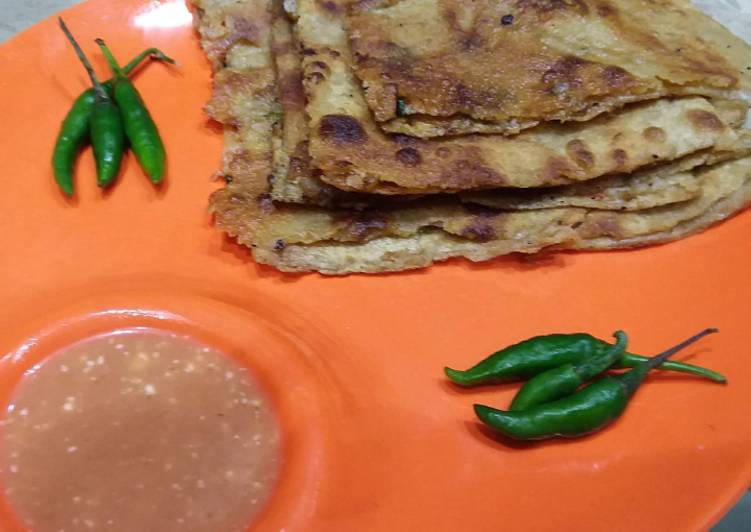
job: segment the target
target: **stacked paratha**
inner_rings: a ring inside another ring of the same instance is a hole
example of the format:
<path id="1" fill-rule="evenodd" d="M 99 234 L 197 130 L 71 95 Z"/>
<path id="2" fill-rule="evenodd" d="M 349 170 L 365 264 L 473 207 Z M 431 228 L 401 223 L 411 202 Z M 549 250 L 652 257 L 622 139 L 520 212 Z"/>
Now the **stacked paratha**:
<path id="1" fill-rule="evenodd" d="M 751 200 L 751 134 L 744 129 L 751 86 L 751 48 L 684 0 L 353 0 L 194 0 L 202 45 L 214 68 L 214 92 L 206 111 L 226 128 L 223 173 L 228 184 L 210 198 L 217 226 L 251 248 L 256 261 L 287 271 L 318 271 L 331 274 L 404 270 L 459 256 L 479 261 L 510 253 L 533 253 L 545 249 L 601 249 L 639 246 L 674 240 L 697 232 L 745 207 Z"/>

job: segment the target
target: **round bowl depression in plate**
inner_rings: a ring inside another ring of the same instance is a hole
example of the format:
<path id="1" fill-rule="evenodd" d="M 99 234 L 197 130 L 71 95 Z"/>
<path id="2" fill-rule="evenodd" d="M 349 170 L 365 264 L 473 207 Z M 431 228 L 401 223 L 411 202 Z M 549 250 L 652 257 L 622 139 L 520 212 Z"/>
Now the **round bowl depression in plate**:
<path id="1" fill-rule="evenodd" d="M 257 525 L 258 530 L 316 531 L 467 530 L 693 530 L 710 526 L 741 496 L 751 481 L 751 363 L 746 348 L 751 294 L 751 212 L 746 212 L 702 234 L 677 243 L 635 251 L 551 255 L 540 259 L 507 258 L 476 266 L 459 260 L 414 273 L 336 278 L 286 275 L 253 263 L 248 253 L 213 228 L 205 207 L 221 157 L 222 134 L 201 112 L 211 90 L 209 67 L 200 50 L 184 1 L 98 0 L 82 3 L 63 15 L 103 75 L 106 68 L 91 39 L 104 37 L 118 57 L 131 57 L 149 45 L 159 47 L 180 62 L 177 68 L 152 63 L 135 80 L 163 133 L 169 159 L 166 185 L 156 192 L 129 154 L 117 186 L 103 195 L 96 187 L 90 150 L 85 151 L 77 166 L 77 198 L 68 202 L 55 187 L 48 162 L 59 122 L 88 79 L 53 20 L 45 21 L 1 46 L 0 112 L 5 132 L 0 148 L 2 170 L 0 288 L 3 304 L 0 310 L 0 394 L 6 403 L 21 373 L 55 350 L 85 337 L 125 327 L 146 326 L 187 334 L 243 359 L 268 390 L 281 418 L 285 461 L 278 485 Z M 673 374 L 653 374 L 638 392 L 624 417 L 605 431 L 585 439 L 519 446 L 494 438 L 477 425 L 470 405 L 477 402 L 506 407 L 516 388 L 509 385 L 463 392 L 445 383 L 443 366 L 464 367 L 502 346 L 541 333 L 586 331 L 607 339 L 617 328 L 629 332 L 633 351 L 651 355 L 710 325 L 722 331 L 677 357 L 724 372 L 731 382 L 725 386 Z M 0 529 L 12 531 L 6 506 Z"/>
<path id="2" fill-rule="evenodd" d="M 33 315 L 19 315 L 9 321 L 11 328 L 45 322 L 8 352 L 0 361 L 0 403 L 15 406 L 26 385 L 40 386 L 30 378 L 41 378 L 47 364 L 52 366 L 52 376 L 65 357 L 66 380 L 72 381 L 81 353 L 88 355 L 83 373 L 95 368 L 97 383 L 87 386 L 88 394 L 97 394 L 111 406 L 96 408 L 90 403 L 76 423 L 88 424 L 87 418 L 104 420 L 108 410 L 120 428 L 102 426 L 99 433 L 72 435 L 77 441 L 58 441 L 39 461 L 49 461 L 58 450 L 81 453 L 108 450 L 103 445 L 129 427 L 151 441 L 162 441 L 159 427 L 137 428 L 157 416 L 172 429 L 165 437 L 175 439 L 190 426 L 173 413 L 177 407 L 154 406 L 137 408 L 138 401 L 154 401 L 162 386 L 140 379 L 145 368 L 122 370 L 117 353 L 101 353 L 108 337 L 127 344 L 126 334 L 142 338 L 172 339 L 176 344 L 175 355 L 189 361 L 191 343 L 229 359 L 224 364 L 241 367 L 267 400 L 279 427 L 281 461 L 267 502 L 254 522 L 260 529 L 294 529 L 307 521 L 307 516 L 316 503 L 320 467 L 332 450 L 326 435 L 338 432 L 328 425 L 337 421 L 343 400 L 338 383 L 318 354 L 332 351 L 325 338 L 279 304 L 270 305 L 266 299 L 242 301 L 220 290 L 193 290 L 187 285 L 179 292 L 160 282 L 131 278 L 126 291 L 117 283 L 80 288 L 69 300 L 61 293 L 49 298 L 55 307 L 37 301 Z M 46 512 L 28 501 L 40 490 L 16 478 L 23 474 L 8 455 L 22 461 L 44 451 L 16 440 L 25 433 L 16 412 L 7 412 L 6 417 L 2 469 L 7 479 L 3 484 L 25 488 L 25 508 L 32 518 L 43 512 L 47 522 L 54 522 L 67 512 L 58 505 Z M 62 411 L 74 411 L 77 391 L 69 386 L 52 389 L 42 403 L 21 414 L 33 423 L 51 421 L 33 417 L 62 405 L 60 416 L 72 417 Z M 124 462 L 131 461 L 137 469 L 147 457 L 138 457 L 125 447 L 106 453 L 111 459 L 97 459 L 92 467 L 122 472 Z M 20 513 L 7 501 L 1 501 L 0 516 L 1 530 L 22 530 Z M 149 457 L 166 458 L 154 467 L 166 466 L 168 459 L 180 464 L 180 447 L 171 452 L 160 443 L 162 450 L 144 451 Z M 110 494 L 139 492 L 120 480 L 102 483 Z M 112 380 L 112 374 L 126 376 L 131 389 L 135 381 L 142 393 L 130 393 L 118 400 L 116 396 L 128 390 Z M 161 377 L 164 384 L 179 394 L 185 361 L 174 376 Z M 211 408 L 211 401 L 194 399 L 183 394 L 181 401 L 193 402 L 194 424 L 199 422 L 198 408 Z M 56 497 L 67 500 L 81 499 L 63 479 L 48 482 L 66 487 Z M 71 434 L 73 421 L 65 421 L 51 430 Z M 126 363 L 131 368 L 133 360 L 143 367 L 140 357 L 150 357 L 149 353 L 133 353 Z M 256 514 L 249 496 L 247 512 L 234 506 L 234 515 Z M 113 405 L 119 401 L 133 404 L 132 416 Z M 60 476 L 66 469 L 85 468 L 71 461 L 54 474 Z M 138 506 L 143 514 L 151 513 L 151 503 L 144 499 Z M 200 432 L 189 431 L 198 439 L 213 426 L 205 421 Z M 101 494 L 113 509 L 120 505 L 116 498 Z M 221 413 L 215 414 L 237 425 L 239 411 L 233 420 Z M 8 499 L 12 502 L 24 498 L 15 491 Z M 210 452 L 203 451 L 200 461 L 212 460 Z M 189 368 L 205 374 L 212 366 Z M 259 466 L 238 464 L 248 472 Z M 177 363 L 176 359 L 159 361 L 158 365 Z M 139 439 L 123 435 L 133 446 Z M 185 505 L 179 502 L 175 509 L 184 509 Z M 49 370 L 42 379 L 50 380 Z M 205 526 L 191 529 L 210 530 Z"/>

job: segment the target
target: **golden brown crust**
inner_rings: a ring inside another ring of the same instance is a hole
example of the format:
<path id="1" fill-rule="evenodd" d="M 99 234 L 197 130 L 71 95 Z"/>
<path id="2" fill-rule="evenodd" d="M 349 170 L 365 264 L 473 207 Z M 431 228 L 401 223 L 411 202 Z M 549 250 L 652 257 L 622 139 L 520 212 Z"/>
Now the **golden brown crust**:
<path id="1" fill-rule="evenodd" d="M 730 217 L 751 205 L 751 180 L 747 180 L 742 187 L 725 197 L 721 199 L 700 215 L 680 223 L 664 231 L 631 237 L 619 238 L 611 235 L 582 240 L 570 245 L 568 249 L 587 250 L 599 250 L 618 249 L 642 247 L 675 241 L 700 232 Z"/>
<path id="2" fill-rule="evenodd" d="M 463 250 L 472 250 L 483 244 L 479 241 L 514 230 L 512 225 L 507 225 L 501 216 L 476 213 L 453 200 L 428 203 L 403 208 L 397 203 L 373 208 L 365 212 L 343 209 L 335 210 L 273 203 L 268 176 L 271 172 L 273 148 L 271 141 L 278 109 L 274 70 L 271 61 L 260 61 L 254 66 L 240 68 L 227 66 L 223 61 L 215 63 L 215 77 L 219 84 L 209 108 L 215 118 L 225 124 L 225 142 L 223 172 L 228 182 L 226 186 L 213 194 L 210 200 L 210 211 L 214 214 L 216 225 L 243 244 L 252 248 L 257 260 L 284 266 L 272 257 L 282 257 L 289 245 L 313 245 L 320 242 L 343 242 L 360 243 L 385 236 L 402 238 L 418 233 L 422 228 L 435 227 L 447 239 L 457 238 L 451 234 L 468 234 Z M 260 41 L 256 44 L 270 51 L 271 41 L 268 37 L 266 42 Z M 551 234 L 545 243 L 560 242 L 562 237 Z M 257 24 L 266 11 L 257 8 Z M 476 231 L 481 218 L 484 232 Z M 199 25 L 215 18 L 199 19 Z M 531 246 L 520 242 L 518 246 Z"/>
<path id="3" fill-rule="evenodd" d="M 375 201 L 373 196 L 343 192 L 323 182 L 313 174 L 308 151 L 308 132 L 302 81 L 302 65 L 299 46 L 291 30 L 291 22 L 279 10 L 275 15 L 271 37 L 278 97 L 283 114 L 275 124 L 273 141 L 274 149 L 274 168 L 271 183 L 271 198 L 276 201 L 314 205 L 364 208 Z M 555 206 L 580 206 L 594 208 L 628 209 L 645 208 L 689 199 L 698 193 L 698 186 L 690 174 L 679 174 L 705 162 L 710 157 L 716 162 L 722 159 L 742 155 L 744 147 L 739 146 L 737 150 L 718 154 L 714 151 L 705 151 L 680 162 L 680 168 L 666 167 L 661 173 L 669 179 L 660 179 L 661 174 L 648 171 L 644 179 L 649 180 L 649 186 L 639 186 L 639 179 L 630 179 L 627 175 L 600 179 L 589 185 L 585 183 L 569 187 L 580 191 L 557 187 L 546 191 L 532 190 L 522 195 L 501 191 L 489 191 L 471 194 L 471 201 L 491 207 L 525 209 Z M 574 140 L 565 145 L 569 156 L 581 166 L 592 166 L 594 156 L 580 140 Z M 721 107 L 722 119 L 730 121 L 740 121 L 746 110 L 734 102 Z M 396 152 L 396 158 L 407 167 L 420 165 L 420 155 L 414 150 L 406 148 Z M 701 124 L 707 120 L 716 127 L 720 120 L 708 111 L 695 111 L 687 116 Z M 661 128 L 651 127 L 643 132 L 648 142 L 664 142 L 666 135 Z M 248 98 L 235 86 L 223 87 L 226 76 L 220 74 L 215 78 L 216 92 L 239 91 L 243 98 Z M 226 96 L 219 101 L 232 101 Z"/>
<path id="4" fill-rule="evenodd" d="M 273 142 L 274 147 L 271 197 L 277 201 L 318 205 L 329 205 L 345 194 L 313 177 L 308 150 L 309 131 L 305 111 L 305 98 L 302 79 L 303 75 L 302 66 L 299 56 L 299 44 L 294 36 L 290 22 L 283 11 L 280 2 L 274 2 L 274 18 L 271 37 L 273 59 L 275 68 L 277 92 L 282 112 L 275 124 Z"/>
<path id="5" fill-rule="evenodd" d="M 274 148 L 270 195 L 274 201 L 331 207 L 338 206 L 363 208 L 371 200 L 360 194 L 342 191 L 324 182 L 315 175 L 308 148 L 309 144 L 309 132 L 305 107 L 302 63 L 300 55 L 300 46 L 294 34 L 291 22 L 278 1 L 273 4 L 273 24 L 271 36 L 273 61 L 276 78 L 277 96 L 282 111 L 275 121 L 272 142 Z M 221 83 L 222 79 L 215 79 L 215 83 Z"/>
<path id="6" fill-rule="evenodd" d="M 720 111 L 701 98 L 656 101 L 633 106 L 616 115 L 603 116 L 585 123 L 553 124 L 542 125 L 509 138 L 497 135 L 473 135 L 429 141 L 401 135 L 387 136 L 374 121 L 351 69 L 351 56 L 341 13 L 324 9 L 315 0 L 300 0 L 298 4 L 298 32 L 305 51 L 303 65 L 311 139 L 309 147 L 314 166 L 322 172 L 321 179 L 340 189 L 382 194 L 419 194 L 507 187 L 524 188 L 567 184 L 617 172 L 629 172 L 656 162 L 672 160 L 717 144 L 735 142 L 735 133 L 725 124 L 721 131 L 708 126 L 708 115 L 717 115 Z M 657 128 L 663 131 L 664 139 L 655 141 Z M 652 138 L 642 133 L 651 127 Z"/>
<path id="7" fill-rule="evenodd" d="M 302 82 L 302 65 L 299 46 L 286 16 L 278 12 L 275 16 L 272 38 L 278 92 L 283 114 L 274 131 L 274 167 L 271 194 L 275 201 L 310 204 L 330 207 L 337 206 L 364 208 L 374 200 L 371 196 L 344 192 L 325 183 L 313 174 L 308 151 L 308 131 Z M 698 189 L 685 174 L 682 182 L 674 175 L 672 183 L 681 186 L 669 187 L 667 182 L 655 178 L 651 180 L 663 186 L 648 189 L 649 194 L 637 193 L 624 175 L 612 180 L 600 179 L 590 187 L 583 183 L 583 193 L 569 197 L 571 193 L 558 187 L 547 192 L 531 191 L 523 196 L 524 202 L 515 201 L 513 192 L 491 191 L 472 194 L 473 200 L 480 204 L 502 208 L 532 208 L 532 206 L 559 206 L 576 205 L 594 208 L 644 208 L 689 199 Z M 593 155 L 579 139 L 568 142 L 565 148 L 571 159 L 581 166 L 591 166 L 594 162 Z M 742 122 L 747 108 L 738 102 L 715 102 L 721 117 L 730 123 Z M 407 167 L 420 165 L 420 155 L 414 150 L 407 148 L 397 152 L 394 157 Z M 649 127 L 642 133 L 649 143 L 666 142 L 666 133 L 658 127 Z M 701 124 L 701 117 L 721 123 L 715 115 L 706 111 L 697 111 L 687 116 Z M 728 151 L 724 157 L 743 155 L 740 147 L 738 152 Z M 687 170 L 699 164 L 686 165 L 685 160 L 680 168 Z M 622 198 L 630 194 L 634 199 L 627 202 Z M 705 161 L 709 153 L 703 153 L 701 162 Z M 676 173 L 676 169 L 668 169 L 668 173 Z M 222 83 L 218 77 L 214 83 Z"/>
<path id="8" fill-rule="evenodd" d="M 529 122 L 553 120 L 585 120 L 626 103 L 676 94 L 700 94 L 712 96 L 744 87 L 741 70 L 751 63 L 751 49 L 689 3 L 681 0 L 583 0 L 579 1 L 519 0 L 413 0 L 370 2 L 340 1 L 340 12 L 352 3 L 348 25 L 357 74 L 366 89 L 367 101 L 377 121 L 384 122 L 414 114 L 450 119 L 458 115 L 504 124 L 513 119 Z"/>
<path id="9" fill-rule="evenodd" d="M 270 32 L 262 30 L 264 21 L 271 27 L 267 0 L 247 0 L 254 4 L 254 23 L 266 37 L 253 43 L 236 43 L 229 47 L 228 59 L 215 63 L 215 78 L 220 82 L 208 107 L 215 118 L 225 123 L 225 145 L 223 171 L 229 183 L 211 197 L 210 206 L 218 226 L 252 249 L 255 259 L 286 271 L 320 271 L 333 274 L 387 271 L 426 266 L 435 261 L 458 256 L 478 261 L 513 252 L 532 253 L 551 246 L 566 248 L 583 247 L 599 239 L 630 245 L 649 239 L 654 235 L 679 234 L 684 223 L 693 223 L 692 230 L 698 230 L 695 220 L 704 217 L 713 221 L 729 215 L 746 203 L 732 203 L 733 208 L 716 206 L 734 196 L 751 171 L 751 159 L 743 159 L 696 172 L 702 184 L 702 195 L 673 208 L 627 213 L 596 212 L 574 207 L 510 212 L 463 205 L 454 198 L 425 198 L 412 201 L 382 200 L 364 211 L 290 205 L 273 201 L 268 177 L 273 170 L 274 130 L 280 113 L 275 70 L 270 56 L 271 44 Z M 360 138 L 357 129 L 348 127 L 334 135 L 348 140 Z M 584 163 L 588 162 L 587 146 L 567 146 Z M 405 164 L 416 165 L 417 157 L 404 146 L 402 156 Z M 610 155 L 617 165 L 629 164 L 614 149 Z M 199 25 L 222 18 L 210 16 L 199 21 Z"/>
<path id="10" fill-rule="evenodd" d="M 678 209 L 659 208 L 636 213 L 587 213 L 584 209 L 554 209 L 509 215 L 505 223 L 519 233 L 520 237 L 508 240 L 503 238 L 491 240 L 480 245 L 462 238 L 453 237 L 434 229 L 420 231 L 407 238 L 385 236 L 357 244 L 323 241 L 309 245 L 291 245 L 275 252 L 263 250 L 256 253 L 257 258 L 284 271 L 316 271 L 333 275 L 352 273 L 374 273 L 425 267 L 436 261 L 462 256 L 474 261 L 482 261 L 514 252 L 531 253 L 544 249 L 569 250 L 581 249 L 596 250 L 632 248 L 668 242 L 698 233 L 748 207 L 751 203 L 751 158 L 745 158 L 702 171 L 704 196 L 696 200 L 683 203 Z M 561 226 L 568 234 L 559 244 L 553 242 L 562 238 Z M 537 218 L 543 212 L 546 218 Z"/>
<path id="11" fill-rule="evenodd" d="M 292 31 L 290 22 L 277 5 L 272 34 L 272 45 L 279 98 L 283 113 L 274 130 L 274 167 L 271 191 L 272 198 L 277 201 L 334 207 L 339 206 L 363 208 L 373 201 L 371 196 L 344 192 L 325 183 L 314 174 L 308 150 L 308 131 L 302 82 L 302 64 L 299 45 Z M 742 122 L 746 112 L 745 106 L 738 102 L 715 102 L 722 119 L 734 124 Z M 580 140 L 573 140 L 565 147 L 569 156 L 580 165 L 593 165 L 593 156 Z M 416 166 L 421 162 L 420 156 L 414 149 L 398 150 L 394 157 L 406 166 Z M 651 143 L 666 142 L 666 136 L 663 130 L 657 127 L 649 127 L 644 133 L 646 140 Z M 476 196 L 482 204 L 492 205 L 499 194 L 488 192 L 488 201 L 482 201 L 482 194 Z M 658 201 L 669 202 L 670 195 L 661 195 Z M 567 204 L 565 198 L 554 198 L 561 205 Z M 711 119 L 718 120 L 714 115 L 705 111 L 701 111 Z M 218 76 L 215 82 L 219 87 L 223 80 Z M 556 193 L 552 191 L 545 196 Z"/>
<path id="12" fill-rule="evenodd" d="M 604 177 L 572 185 L 547 189 L 485 191 L 460 194 L 463 201 L 503 210 L 530 210 L 571 206 L 600 210 L 635 211 L 686 201 L 698 197 L 701 193 L 701 181 L 698 173 L 691 170 L 703 165 L 714 165 L 724 161 L 739 158 L 751 154 L 751 133 L 745 133 L 736 149 L 725 151 L 710 150 L 695 153 L 670 164 L 662 165 L 632 174 L 622 174 Z"/>

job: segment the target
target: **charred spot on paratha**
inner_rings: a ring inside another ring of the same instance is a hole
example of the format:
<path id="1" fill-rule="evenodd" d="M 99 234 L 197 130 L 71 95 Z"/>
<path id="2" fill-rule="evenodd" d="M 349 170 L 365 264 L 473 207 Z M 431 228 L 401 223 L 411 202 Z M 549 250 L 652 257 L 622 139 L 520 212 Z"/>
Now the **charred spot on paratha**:
<path id="1" fill-rule="evenodd" d="M 366 142 L 367 136 L 360 122 L 355 118 L 349 115 L 327 115 L 321 118 L 319 126 L 319 131 L 321 138 L 330 142 L 338 144 L 360 144 Z"/>

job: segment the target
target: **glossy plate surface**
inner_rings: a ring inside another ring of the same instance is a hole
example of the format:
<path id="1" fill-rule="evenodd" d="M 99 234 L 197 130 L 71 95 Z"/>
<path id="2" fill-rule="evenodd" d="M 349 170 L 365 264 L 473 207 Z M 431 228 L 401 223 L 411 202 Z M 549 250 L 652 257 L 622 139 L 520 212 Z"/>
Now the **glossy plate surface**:
<path id="1" fill-rule="evenodd" d="M 477 266 L 459 260 L 423 271 L 392 275 L 337 278 L 286 275 L 253 263 L 247 252 L 213 229 L 205 209 L 221 154 L 221 132 L 207 121 L 201 110 L 210 93 L 210 74 L 183 1 L 94 0 L 63 14 L 102 74 L 107 70 L 91 39 L 103 36 L 120 59 L 129 58 L 147 46 L 158 46 L 180 62 L 179 69 L 152 63 L 135 80 L 163 132 L 169 158 L 168 185 L 157 193 L 129 155 L 119 183 L 106 195 L 96 189 L 90 150 L 81 157 L 77 172 L 77 199 L 66 202 L 53 183 L 49 160 L 58 125 L 75 96 L 87 85 L 85 74 L 53 20 L 45 21 L 0 47 L 0 114 L 2 118 L 0 220 L 0 354 L 0 400 L 6 401 L 19 375 L 57 347 L 83 336 L 115 328 L 145 325 L 192 333 L 248 361 L 271 391 L 284 426 L 287 469 L 258 530 L 331 531 L 555 529 L 560 530 L 696 530 L 717 521 L 751 482 L 751 359 L 748 324 L 751 296 L 751 211 L 702 234 L 672 245 L 627 252 L 565 254 L 538 259 L 505 258 Z M 506 407 L 515 386 L 460 392 L 442 379 L 442 366 L 464 367 L 502 346 L 539 333 L 588 331 L 606 338 L 618 327 L 629 331 L 634 351 L 652 354 L 709 325 L 722 331 L 680 357 L 725 372 L 731 383 L 724 387 L 692 378 L 653 374 L 621 420 L 601 434 L 579 441 L 514 447 L 489 437 L 475 422 L 470 405 L 476 401 Z M 13 530 L 6 507 L 0 529 Z"/>

